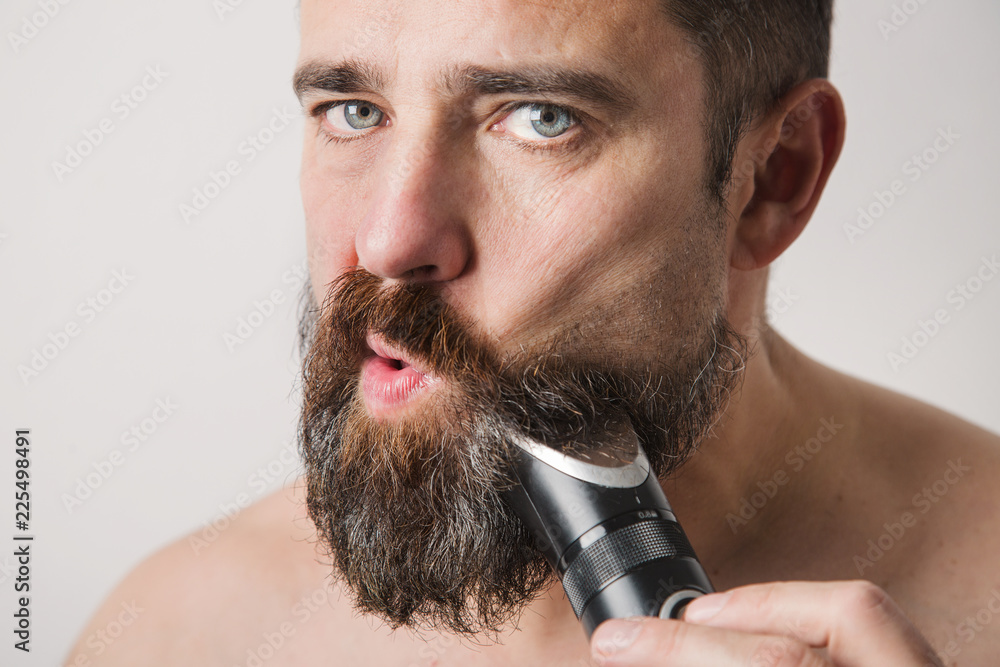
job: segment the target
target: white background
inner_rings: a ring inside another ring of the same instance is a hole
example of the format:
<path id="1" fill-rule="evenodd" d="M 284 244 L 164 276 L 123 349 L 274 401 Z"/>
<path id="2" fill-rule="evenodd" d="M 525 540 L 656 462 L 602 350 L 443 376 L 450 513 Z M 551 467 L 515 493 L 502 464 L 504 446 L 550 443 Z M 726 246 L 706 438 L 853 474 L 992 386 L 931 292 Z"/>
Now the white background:
<path id="1" fill-rule="evenodd" d="M 14 428 L 32 430 L 32 577 L 33 651 L 29 658 L 12 650 L 13 546 L 0 549 L 0 664 L 51 665 L 61 661 L 91 612 L 126 572 L 159 547 L 216 519 L 241 493 L 255 499 L 295 476 L 298 464 L 283 463 L 278 454 L 294 442 L 296 411 L 295 375 L 296 271 L 304 261 L 303 225 L 297 185 L 301 118 L 281 130 L 252 161 L 240 144 L 265 129 L 276 111 L 299 114 L 290 87 L 298 30 L 293 3 L 246 0 L 221 17 L 210 0 L 163 3 L 95 0 L 71 2 L 15 52 L 10 40 L 39 9 L 38 0 L 6 0 L 0 23 L 0 91 L 0 311 L 3 315 L 0 375 L 0 541 L 13 545 Z M 993 0 L 906 0 L 913 16 L 885 37 L 878 20 L 891 20 L 892 1 L 851 0 L 838 3 L 831 78 L 844 95 L 849 120 L 846 147 L 812 223 L 774 270 L 775 302 L 791 304 L 775 317 L 776 326 L 804 351 L 842 370 L 927 400 L 995 431 L 1000 429 L 997 398 L 1000 277 L 990 281 L 959 311 L 948 299 L 949 290 L 975 276 L 983 258 L 1000 252 L 995 201 L 1000 134 L 995 130 L 995 111 L 1000 105 L 1000 5 Z M 886 358 L 941 308 L 950 318 L 912 360 L 894 370 Z M 188 224 L 178 210 L 232 159 L 241 172 Z M 844 230 L 898 178 L 907 190 L 852 244 Z M 960 136 L 915 183 L 903 165 L 948 127 Z M 52 169 L 106 117 L 115 128 L 61 181 Z M 223 337 L 276 289 L 283 302 L 232 351 Z M 71 322 L 81 328 L 37 376 L 23 380 L 18 370 Z M 158 398 L 178 406 L 133 452 L 120 437 L 152 416 Z M 115 100 L 141 83 L 148 66 L 168 74 L 124 119 Z M 134 278 L 91 320 L 77 309 L 82 301 L 100 297 L 117 269 Z M 88 477 L 101 483 L 77 506 L 64 503 Z M 106 480 L 94 475 L 115 449 L 122 457 Z M 265 484 L 255 471 L 270 464 L 273 475 Z"/>

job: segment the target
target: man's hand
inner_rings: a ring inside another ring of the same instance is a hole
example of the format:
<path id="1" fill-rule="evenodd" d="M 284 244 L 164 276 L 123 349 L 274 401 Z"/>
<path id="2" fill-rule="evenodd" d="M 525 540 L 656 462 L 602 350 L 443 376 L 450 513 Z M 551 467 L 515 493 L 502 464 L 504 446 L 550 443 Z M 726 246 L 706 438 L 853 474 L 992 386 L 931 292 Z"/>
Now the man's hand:
<path id="1" fill-rule="evenodd" d="M 939 667 L 943 664 L 927 642 L 882 589 L 867 581 L 773 583 L 747 586 L 695 599 L 687 606 L 683 622 L 650 618 L 605 621 L 595 630 L 591 642 L 592 653 L 597 665 L 647 667 L 669 665 L 673 667 L 696 666 L 789 667 L 852 666 Z"/>

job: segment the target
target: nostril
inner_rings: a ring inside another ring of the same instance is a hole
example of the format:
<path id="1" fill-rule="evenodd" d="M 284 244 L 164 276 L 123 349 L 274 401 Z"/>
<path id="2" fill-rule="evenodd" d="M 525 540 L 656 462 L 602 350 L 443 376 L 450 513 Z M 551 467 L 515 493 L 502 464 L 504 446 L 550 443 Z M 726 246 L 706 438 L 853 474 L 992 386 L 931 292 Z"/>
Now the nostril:
<path id="1" fill-rule="evenodd" d="M 436 269 L 435 265 L 425 265 L 412 269 L 407 272 L 407 277 L 417 280 L 431 279 Z"/>

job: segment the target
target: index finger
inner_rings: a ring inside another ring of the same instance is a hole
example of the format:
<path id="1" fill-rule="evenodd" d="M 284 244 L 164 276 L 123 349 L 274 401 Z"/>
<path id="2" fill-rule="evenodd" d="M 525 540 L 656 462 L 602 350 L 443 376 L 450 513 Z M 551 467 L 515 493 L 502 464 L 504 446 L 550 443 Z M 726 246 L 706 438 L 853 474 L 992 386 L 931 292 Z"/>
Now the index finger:
<path id="1" fill-rule="evenodd" d="M 895 664 L 942 665 L 940 658 L 885 591 L 867 580 L 826 582 L 782 582 L 744 586 L 725 593 L 706 596 L 692 601 L 685 611 L 684 620 L 690 623 L 751 633 L 789 636 L 817 648 L 825 647 L 837 665 Z"/>

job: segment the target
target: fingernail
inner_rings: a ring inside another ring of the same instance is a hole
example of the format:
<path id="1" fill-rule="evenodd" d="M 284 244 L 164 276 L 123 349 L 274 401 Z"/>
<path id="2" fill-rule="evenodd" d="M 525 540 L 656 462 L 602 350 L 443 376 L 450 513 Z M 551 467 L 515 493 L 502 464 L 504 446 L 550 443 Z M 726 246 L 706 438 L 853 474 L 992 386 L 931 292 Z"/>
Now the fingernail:
<path id="1" fill-rule="evenodd" d="M 595 658 L 605 657 L 622 653 L 628 650 L 635 641 L 642 629 L 643 621 L 627 619 L 629 620 L 612 620 L 602 623 L 595 631 L 592 640 L 592 653 Z"/>
<path id="2" fill-rule="evenodd" d="M 683 616 L 683 621 L 694 622 L 704 622 L 716 616 L 721 609 L 726 605 L 732 594 L 732 591 L 726 593 L 709 595 L 700 597 L 692 601 L 686 606 Z"/>

